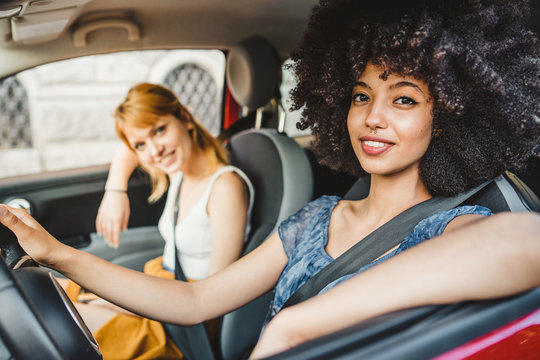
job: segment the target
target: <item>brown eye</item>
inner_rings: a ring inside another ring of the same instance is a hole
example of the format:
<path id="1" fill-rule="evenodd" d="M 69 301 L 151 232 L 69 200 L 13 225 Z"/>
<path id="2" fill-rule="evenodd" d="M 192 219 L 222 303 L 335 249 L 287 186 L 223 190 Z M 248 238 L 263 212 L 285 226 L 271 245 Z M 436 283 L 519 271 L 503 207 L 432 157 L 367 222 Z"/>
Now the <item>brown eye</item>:
<path id="1" fill-rule="evenodd" d="M 403 105 L 414 105 L 418 103 L 413 99 L 409 97 L 403 96 L 401 97 L 400 97 L 394 101 L 396 104 Z"/>
<path id="2" fill-rule="evenodd" d="M 160 127 L 156 128 L 155 133 L 157 134 L 161 134 L 165 132 L 166 128 L 166 126 L 165 125 L 161 125 L 163 126 L 158 126 Z"/>
<path id="3" fill-rule="evenodd" d="M 369 101 L 369 97 L 365 94 L 361 93 L 357 93 L 359 94 L 354 94 L 352 98 L 353 103 L 358 103 L 367 102 Z"/>

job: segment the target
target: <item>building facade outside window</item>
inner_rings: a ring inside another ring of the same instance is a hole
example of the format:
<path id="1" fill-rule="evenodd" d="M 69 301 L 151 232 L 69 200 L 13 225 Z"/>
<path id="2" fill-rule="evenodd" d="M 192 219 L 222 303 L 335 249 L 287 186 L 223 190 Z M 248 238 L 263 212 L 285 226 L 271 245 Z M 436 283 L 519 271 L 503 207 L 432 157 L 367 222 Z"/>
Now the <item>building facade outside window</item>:
<path id="1" fill-rule="evenodd" d="M 156 50 L 97 55 L 43 65 L 2 80 L 0 86 L 0 178 L 96 165 L 109 163 L 119 142 L 114 129 L 113 110 L 124 98 L 129 88 L 138 82 L 154 82 L 168 86 L 179 95 L 180 99 L 213 134 L 217 135 L 221 128 L 221 114 L 224 82 L 225 58 L 222 52 L 215 50 Z"/>

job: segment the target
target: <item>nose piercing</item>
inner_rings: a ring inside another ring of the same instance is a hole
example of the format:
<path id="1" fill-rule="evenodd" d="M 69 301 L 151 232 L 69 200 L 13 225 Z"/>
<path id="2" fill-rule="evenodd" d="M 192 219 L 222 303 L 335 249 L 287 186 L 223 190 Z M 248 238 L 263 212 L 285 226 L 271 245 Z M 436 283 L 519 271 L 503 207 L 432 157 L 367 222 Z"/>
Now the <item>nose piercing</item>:
<path id="1" fill-rule="evenodd" d="M 373 129 L 370 128 L 369 131 L 369 133 L 376 134 L 377 132 L 377 128 Z"/>

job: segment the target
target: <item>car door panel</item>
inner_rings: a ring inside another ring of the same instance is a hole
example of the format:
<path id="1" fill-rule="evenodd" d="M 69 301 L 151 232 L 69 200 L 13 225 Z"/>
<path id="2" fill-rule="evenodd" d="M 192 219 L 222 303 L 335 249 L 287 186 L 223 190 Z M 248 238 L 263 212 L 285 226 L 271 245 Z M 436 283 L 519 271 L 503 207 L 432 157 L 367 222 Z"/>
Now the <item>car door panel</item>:
<path id="1" fill-rule="evenodd" d="M 144 265 L 148 260 L 162 255 L 165 242 L 161 236 L 155 225 L 132 228 L 121 234 L 119 247 L 115 249 L 110 248 L 104 241 L 102 237 L 94 233 L 90 234 L 90 243 L 82 249 L 88 252 L 119 265 L 143 272 Z"/>
<path id="2" fill-rule="evenodd" d="M 103 243 L 102 239 L 95 234 L 95 220 L 98 208 L 103 195 L 103 191 L 108 171 L 108 165 L 34 175 L 30 175 L 11 179 L 0 179 L 0 202 L 7 203 L 11 200 L 21 198 L 27 200 L 31 207 L 31 213 L 38 222 L 54 236 L 68 245 L 92 251 L 96 250 L 98 255 L 113 261 L 112 257 L 128 255 L 130 247 L 126 247 L 123 251 L 117 251 L 116 254 L 105 256 L 106 250 L 97 250 L 99 246 L 89 244 L 98 242 Z M 148 178 L 142 171 L 136 170 L 130 180 L 129 185 L 129 192 L 131 211 L 129 227 L 156 226 L 164 204 L 164 199 L 154 204 L 148 204 L 147 199 L 150 192 L 150 183 Z M 158 244 L 156 236 L 152 236 L 151 245 L 135 245 L 130 248 L 134 251 L 145 251 Z M 138 242 L 144 243 L 144 239 L 139 237 Z"/>

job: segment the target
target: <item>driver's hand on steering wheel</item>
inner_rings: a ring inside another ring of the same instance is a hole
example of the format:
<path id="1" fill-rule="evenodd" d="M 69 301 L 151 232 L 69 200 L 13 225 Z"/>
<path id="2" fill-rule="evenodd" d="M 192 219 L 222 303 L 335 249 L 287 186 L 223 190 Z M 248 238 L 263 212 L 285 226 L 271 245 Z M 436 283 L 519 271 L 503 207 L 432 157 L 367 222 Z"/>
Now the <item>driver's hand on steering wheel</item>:
<path id="1" fill-rule="evenodd" d="M 60 250 L 65 246 L 48 233 L 42 226 L 23 209 L 12 208 L 6 205 L 0 205 L 0 222 L 12 231 L 16 236 L 21 246 L 26 253 L 36 261 L 41 264 L 47 266 L 54 264 L 55 260 L 54 255 L 60 255 Z"/>

